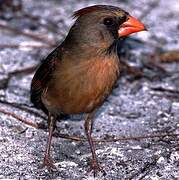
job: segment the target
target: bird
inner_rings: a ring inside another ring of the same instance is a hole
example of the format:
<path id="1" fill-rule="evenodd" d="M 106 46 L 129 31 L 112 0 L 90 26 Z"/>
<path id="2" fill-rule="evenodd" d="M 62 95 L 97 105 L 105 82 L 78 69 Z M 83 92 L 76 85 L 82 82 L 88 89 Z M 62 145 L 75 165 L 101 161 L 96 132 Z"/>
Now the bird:
<path id="1" fill-rule="evenodd" d="M 35 107 L 43 110 L 48 116 L 48 136 L 44 159 L 43 162 L 43 167 L 47 167 L 48 170 L 52 170 L 56 168 L 50 154 L 52 136 L 56 125 L 57 118 L 64 114 L 71 115 L 85 113 L 84 127 L 85 131 L 92 155 L 91 164 L 91 168 L 95 177 L 101 169 L 97 158 L 95 146 L 92 136 L 92 130 L 95 113 L 102 105 L 106 99 L 111 93 L 116 82 L 120 76 L 121 69 L 120 58 L 117 54 L 117 48 L 121 40 L 131 34 L 134 33 L 146 30 L 145 25 L 127 12 L 119 7 L 108 5 L 95 5 L 83 8 L 74 12 L 73 17 L 75 21 L 62 43 L 53 50 L 41 63 L 32 79 L 30 95 L 31 101 Z"/>

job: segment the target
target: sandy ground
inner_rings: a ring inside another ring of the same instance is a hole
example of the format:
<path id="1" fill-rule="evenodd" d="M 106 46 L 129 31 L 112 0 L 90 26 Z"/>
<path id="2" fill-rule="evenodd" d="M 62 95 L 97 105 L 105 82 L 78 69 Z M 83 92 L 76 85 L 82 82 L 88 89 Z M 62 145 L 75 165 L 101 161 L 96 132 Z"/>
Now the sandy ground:
<path id="1" fill-rule="evenodd" d="M 146 77 L 135 79 L 128 75 L 122 76 L 112 94 L 101 109 L 96 118 L 93 134 L 95 138 L 114 137 L 131 137 L 170 133 L 175 134 L 179 133 L 179 94 L 152 90 L 157 87 L 179 88 L 179 63 L 161 64 L 161 66 L 166 69 L 169 75 L 163 74 L 157 69 L 145 66 L 150 55 L 156 53 L 156 46 L 163 50 L 168 50 L 179 49 L 179 0 L 173 0 L 169 1 L 163 0 L 153 0 L 149 1 L 145 0 L 105 1 L 64 0 L 60 1 L 54 0 L 29 0 L 27 1 L 23 0 L 23 7 L 24 11 L 35 16 L 39 16 L 38 22 L 22 15 L 9 13 L 0 19 L 0 23 L 9 25 L 23 31 L 44 35 L 57 42 L 61 42 L 73 21 L 71 15 L 73 11 L 88 5 L 99 4 L 110 4 L 122 7 L 137 17 L 140 17 L 147 26 L 149 30 L 148 32 L 143 32 L 133 36 L 128 42 L 127 55 L 126 61 L 133 65 L 143 68 Z M 47 132 L 43 130 L 39 130 L 23 124 L 11 116 L 0 113 L 0 179 L 26 179 L 30 180 L 43 179 L 66 180 L 93 179 L 92 175 L 89 171 L 90 150 L 87 142 L 77 142 L 54 137 L 53 141 L 52 154 L 58 170 L 54 173 L 50 173 L 45 169 L 39 168 L 43 158 L 46 144 Z M 106 172 L 106 176 L 99 175 L 96 179 L 117 180 L 122 179 L 136 179 L 155 180 L 159 179 L 166 180 L 179 179 L 179 137 L 175 136 L 165 136 L 167 137 L 149 138 L 138 140 L 119 141 L 108 143 L 98 143 L 96 148 L 100 164 Z M 44 48 L 25 48 L 24 45 L 44 45 L 44 42 L 37 41 L 31 38 L 13 33 L 0 27 L 0 44 L 20 44 L 20 48 L 0 48 L 0 110 L 8 111 L 35 122 L 47 121 L 45 115 L 41 112 L 32 107 L 29 98 L 30 83 L 34 73 L 22 72 L 18 73 L 23 69 L 36 66 L 52 49 Z M 58 131 L 71 135 L 80 136 L 84 136 L 83 121 L 78 116 L 74 116 L 57 123 Z M 34 112 L 28 112 L 29 109 Z M 42 25 L 38 25 L 39 21 Z"/>

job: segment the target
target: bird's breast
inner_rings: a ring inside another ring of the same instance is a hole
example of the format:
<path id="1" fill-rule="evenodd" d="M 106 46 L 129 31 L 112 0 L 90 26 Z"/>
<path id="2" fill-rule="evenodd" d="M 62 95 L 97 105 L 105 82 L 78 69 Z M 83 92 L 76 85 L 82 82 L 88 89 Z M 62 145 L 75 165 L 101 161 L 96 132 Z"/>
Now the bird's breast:
<path id="1" fill-rule="evenodd" d="M 42 99 L 46 106 L 50 111 L 61 112 L 68 114 L 76 114 L 86 112 L 90 112 L 102 104 L 107 96 L 109 95 L 113 87 L 113 86 L 117 79 L 119 74 L 119 61 L 117 56 L 110 56 L 112 57 L 98 58 L 90 60 L 86 60 L 74 65 L 74 64 L 67 63 L 63 64 L 63 62 L 59 66 L 55 72 L 53 76 L 53 81 L 50 82 L 48 87 L 43 95 Z"/>

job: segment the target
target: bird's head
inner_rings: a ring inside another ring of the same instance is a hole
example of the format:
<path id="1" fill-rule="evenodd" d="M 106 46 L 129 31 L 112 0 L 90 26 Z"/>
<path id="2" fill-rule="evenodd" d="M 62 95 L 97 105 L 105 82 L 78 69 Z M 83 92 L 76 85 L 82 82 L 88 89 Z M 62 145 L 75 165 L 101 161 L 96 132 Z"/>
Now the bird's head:
<path id="1" fill-rule="evenodd" d="M 104 5 L 94 5 L 96 6 L 92 6 L 84 8 L 79 10 L 74 13 L 73 17 L 77 18 L 69 33 L 69 39 L 76 43 L 77 46 L 80 43 L 84 45 L 86 44 L 87 45 L 92 47 L 96 47 L 107 48 L 116 40 L 134 33 L 145 30 L 145 26 L 138 20 L 125 11 L 120 8 L 112 6 Z"/>

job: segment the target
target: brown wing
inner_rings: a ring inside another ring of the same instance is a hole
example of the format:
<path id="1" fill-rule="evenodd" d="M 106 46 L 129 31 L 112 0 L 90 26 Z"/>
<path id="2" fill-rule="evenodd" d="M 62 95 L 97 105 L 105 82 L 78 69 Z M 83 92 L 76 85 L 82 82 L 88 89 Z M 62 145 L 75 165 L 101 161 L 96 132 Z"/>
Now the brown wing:
<path id="1" fill-rule="evenodd" d="M 55 69 L 55 64 L 60 60 L 59 51 L 59 47 L 58 47 L 47 56 L 47 57 L 41 64 L 37 70 L 32 80 L 31 85 L 31 102 L 38 108 L 40 108 L 46 112 L 46 110 L 41 100 L 41 95 L 51 77 L 52 74 Z"/>

